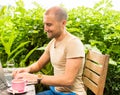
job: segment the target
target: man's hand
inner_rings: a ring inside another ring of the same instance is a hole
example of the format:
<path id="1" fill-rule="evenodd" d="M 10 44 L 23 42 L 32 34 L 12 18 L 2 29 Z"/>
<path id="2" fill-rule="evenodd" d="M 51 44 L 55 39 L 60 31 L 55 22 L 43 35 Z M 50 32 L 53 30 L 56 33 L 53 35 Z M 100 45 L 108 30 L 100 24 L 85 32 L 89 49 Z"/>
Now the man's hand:
<path id="1" fill-rule="evenodd" d="M 17 74 L 21 73 L 25 73 L 26 71 L 26 73 L 30 72 L 30 69 L 28 68 L 19 68 L 17 69 L 12 72 L 12 76 L 15 78 Z"/>
<path id="2" fill-rule="evenodd" d="M 24 72 L 22 73 L 18 73 L 16 74 L 15 79 L 22 79 L 27 81 L 27 84 L 36 84 L 37 82 L 38 76 L 34 74 L 26 73 L 28 72 Z"/>

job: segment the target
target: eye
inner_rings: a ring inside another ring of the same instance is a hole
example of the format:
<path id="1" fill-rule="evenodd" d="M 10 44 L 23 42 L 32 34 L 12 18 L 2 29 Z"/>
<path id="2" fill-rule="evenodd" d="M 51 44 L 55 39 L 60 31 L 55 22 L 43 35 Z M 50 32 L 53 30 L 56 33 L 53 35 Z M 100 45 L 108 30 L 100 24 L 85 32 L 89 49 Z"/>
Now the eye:
<path id="1" fill-rule="evenodd" d="M 52 24 L 50 23 L 45 24 L 48 26 L 52 26 Z"/>

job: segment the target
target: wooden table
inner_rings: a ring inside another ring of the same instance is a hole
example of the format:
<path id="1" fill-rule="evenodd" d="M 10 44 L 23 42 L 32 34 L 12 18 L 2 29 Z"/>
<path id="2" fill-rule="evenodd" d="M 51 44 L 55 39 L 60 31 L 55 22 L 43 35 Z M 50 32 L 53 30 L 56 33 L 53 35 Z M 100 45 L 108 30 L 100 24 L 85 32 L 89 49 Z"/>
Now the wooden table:
<path id="1" fill-rule="evenodd" d="M 35 92 L 35 86 L 33 85 L 27 85 L 26 88 L 26 93 L 20 94 L 18 95 L 36 95 Z M 0 95 L 14 95 L 10 93 L 9 93 L 6 88 L 5 90 L 1 91 L 0 90 Z M 11 74 L 11 72 L 15 69 L 9 69 L 9 70 L 5 68 L 4 67 L 5 76 L 7 74 Z M 17 95 L 16 93 L 15 95 Z"/>

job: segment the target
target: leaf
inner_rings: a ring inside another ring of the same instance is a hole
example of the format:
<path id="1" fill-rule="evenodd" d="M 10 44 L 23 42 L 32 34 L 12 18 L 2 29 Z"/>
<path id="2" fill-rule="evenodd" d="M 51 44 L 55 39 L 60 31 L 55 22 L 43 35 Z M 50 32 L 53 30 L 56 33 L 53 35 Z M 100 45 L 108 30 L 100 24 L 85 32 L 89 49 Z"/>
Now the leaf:
<path id="1" fill-rule="evenodd" d="M 9 56 L 11 52 L 10 49 L 11 51 L 11 47 L 16 37 L 15 32 L 15 31 L 10 32 L 12 31 L 8 32 L 10 31 L 6 31 L 9 33 L 3 32 L 1 34 L 1 41 L 5 49 L 5 51 L 8 55 Z"/>
<path id="2" fill-rule="evenodd" d="M 22 47 L 27 44 L 31 42 L 29 41 L 21 43 L 18 47 L 11 52 L 8 58 L 12 56 L 10 55 L 12 55 L 16 52 Z"/>
<path id="3" fill-rule="evenodd" d="M 25 65 L 26 60 L 30 57 L 29 56 L 38 48 L 36 47 L 32 49 L 26 56 L 20 63 L 20 66 L 22 67 L 26 66 Z"/>
<path id="4" fill-rule="evenodd" d="M 19 55 L 21 52 L 25 50 L 23 47 L 22 49 L 16 52 L 12 57 L 11 59 L 9 56 L 8 60 L 15 59 L 15 57 Z"/>

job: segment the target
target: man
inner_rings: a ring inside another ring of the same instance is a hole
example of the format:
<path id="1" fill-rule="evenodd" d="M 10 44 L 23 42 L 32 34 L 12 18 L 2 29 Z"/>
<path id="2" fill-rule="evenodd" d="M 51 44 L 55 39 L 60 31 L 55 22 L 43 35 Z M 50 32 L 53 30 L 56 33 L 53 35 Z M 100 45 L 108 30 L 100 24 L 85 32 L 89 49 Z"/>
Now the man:
<path id="1" fill-rule="evenodd" d="M 67 15 L 66 11 L 62 8 L 58 6 L 55 6 L 50 8 L 45 12 L 43 21 L 44 25 L 44 29 L 47 34 L 47 37 L 51 39 L 52 39 L 47 46 L 44 52 L 37 62 L 25 68 L 19 69 L 13 72 L 14 77 L 17 78 L 22 78 L 27 80 L 28 81 L 35 81 L 37 84 L 37 80 L 41 80 L 42 81 L 38 81 L 43 84 L 50 85 L 50 90 L 38 93 L 38 95 L 86 95 L 86 94 L 83 83 L 82 78 L 83 69 L 84 65 L 84 59 L 85 55 L 84 51 L 84 47 L 81 41 L 76 37 L 72 35 L 68 32 L 66 30 Z M 50 60 L 54 69 L 54 75 L 42 75 L 42 77 L 39 75 L 31 74 L 31 73 L 39 71 L 42 67 L 46 65 Z"/>

